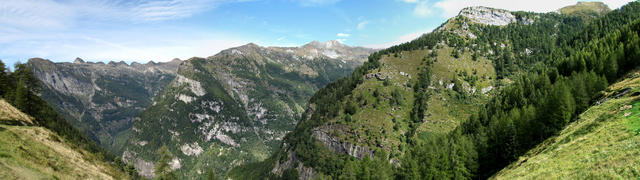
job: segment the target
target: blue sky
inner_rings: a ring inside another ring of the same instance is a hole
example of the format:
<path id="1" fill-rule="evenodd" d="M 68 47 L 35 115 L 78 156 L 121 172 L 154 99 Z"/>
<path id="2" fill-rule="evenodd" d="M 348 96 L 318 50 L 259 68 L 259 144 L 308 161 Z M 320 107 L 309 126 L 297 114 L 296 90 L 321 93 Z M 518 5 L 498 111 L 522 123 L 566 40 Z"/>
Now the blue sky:
<path id="1" fill-rule="evenodd" d="M 348 45 L 381 48 L 408 41 L 434 29 L 447 19 L 454 16 L 464 7 L 481 5 L 511 10 L 519 10 L 539 12 L 549 12 L 568 5 L 575 4 L 578 0 L 492 0 L 488 1 L 480 0 L 1 0 L 0 5 L 0 58 L 6 64 L 11 65 L 19 61 L 23 62 L 32 57 L 40 57 L 58 61 L 71 61 L 77 57 L 92 61 L 123 60 L 129 62 L 166 61 L 176 58 L 185 59 L 195 56 L 204 57 L 213 55 L 224 49 L 252 42 L 264 46 L 299 46 L 314 40 L 338 40 Z M 605 3 L 612 8 L 618 8 L 631 0 L 606 0 Z"/>

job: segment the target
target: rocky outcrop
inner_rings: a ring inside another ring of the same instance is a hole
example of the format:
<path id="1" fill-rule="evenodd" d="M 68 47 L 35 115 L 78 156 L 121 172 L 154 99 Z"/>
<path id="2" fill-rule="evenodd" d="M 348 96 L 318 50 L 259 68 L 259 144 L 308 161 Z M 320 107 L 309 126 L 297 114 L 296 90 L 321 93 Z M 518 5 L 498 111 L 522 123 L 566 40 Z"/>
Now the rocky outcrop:
<path id="1" fill-rule="evenodd" d="M 349 74 L 366 60 L 372 49 L 345 46 L 336 41 L 319 42 L 315 41 L 299 47 L 263 47 L 252 43 L 224 50 L 217 54 L 206 58 L 192 58 L 180 64 L 176 77 L 153 101 L 153 105 L 141 113 L 140 120 L 135 122 L 133 134 L 124 149 L 138 154 L 135 158 L 150 160 L 158 146 L 166 145 L 170 151 L 182 160 L 181 169 L 204 169 L 213 168 L 220 172 L 224 172 L 233 166 L 252 161 L 262 160 L 278 147 L 286 133 L 292 130 L 303 113 L 306 103 L 313 93 L 330 82 Z M 301 173 L 312 177 L 314 172 L 301 166 Z M 354 153 L 363 151 L 354 147 L 344 146 Z M 188 177 L 196 176 L 192 171 L 180 173 Z M 150 142 L 144 146 L 136 145 L 142 141 Z M 203 154 L 218 154 L 218 156 L 203 156 Z"/>
<path id="2" fill-rule="evenodd" d="M 352 143 L 341 140 L 330 135 L 330 131 L 344 129 L 336 126 L 325 126 L 319 127 L 314 129 L 312 136 L 315 139 L 321 142 L 328 148 L 335 152 L 342 153 L 355 157 L 359 159 L 362 159 L 366 157 L 373 158 L 374 154 L 373 150 L 366 147 L 358 146 Z"/>
<path id="3" fill-rule="evenodd" d="M 288 150 L 286 154 L 287 156 L 286 160 L 281 162 L 276 162 L 276 163 L 274 167 L 270 172 L 278 176 L 282 176 L 283 172 L 289 169 L 291 169 L 295 168 L 298 174 L 299 178 L 299 179 L 303 180 L 316 179 L 316 178 L 318 174 L 313 168 L 307 167 L 301 161 L 297 159 L 295 151 L 291 150 Z"/>
<path id="4" fill-rule="evenodd" d="M 164 63 L 158 63 L 150 62 L 145 64 L 135 63 L 127 64 L 123 62 L 95 63 L 76 58 L 73 63 L 55 63 L 48 60 L 37 58 L 32 58 L 27 63 L 32 69 L 36 77 L 43 82 L 43 90 L 40 96 L 51 105 L 75 126 L 83 131 L 107 150 L 113 150 L 113 140 L 116 135 L 123 131 L 130 129 L 137 114 L 151 105 L 151 99 L 171 81 L 175 76 L 177 68 L 182 61 L 177 59 Z"/>
<path id="5" fill-rule="evenodd" d="M 469 18 L 472 22 L 489 25 L 504 26 L 517 21 L 515 16 L 510 13 L 509 11 L 479 6 L 477 7 L 472 7 L 464 8 L 458 15 Z"/>

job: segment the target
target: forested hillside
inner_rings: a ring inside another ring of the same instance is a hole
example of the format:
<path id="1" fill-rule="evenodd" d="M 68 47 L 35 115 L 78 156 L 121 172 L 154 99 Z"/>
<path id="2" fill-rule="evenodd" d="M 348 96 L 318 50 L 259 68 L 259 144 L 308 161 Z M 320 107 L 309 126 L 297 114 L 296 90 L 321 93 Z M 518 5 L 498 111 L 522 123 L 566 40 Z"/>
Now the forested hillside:
<path id="1" fill-rule="evenodd" d="M 504 169 L 491 177 L 497 179 L 512 179 L 516 178 L 533 179 L 540 177 L 559 179 L 630 179 L 637 178 L 640 174 L 640 160 L 638 144 L 640 140 L 639 92 L 640 80 L 638 70 L 634 70 L 633 72 L 625 75 L 622 81 L 613 84 L 603 91 L 599 101 L 576 117 L 575 121 L 571 122 L 554 136 L 544 141 L 527 152 Z"/>
<path id="2" fill-rule="evenodd" d="M 73 63 L 55 63 L 45 59 L 31 58 L 27 63 L 38 80 L 42 82 L 38 96 L 47 102 L 75 127 L 80 130 L 99 145 L 114 154 L 119 154 L 122 147 L 128 138 L 136 116 L 151 105 L 153 97 L 175 78 L 176 71 L 182 61 L 177 59 L 167 62 L 156 63 L 150 62 L 143 64 L 134 62 L 129 65 L 123 62 L 111 62 L 107 63 L 97 62 L 86 62 L 78 57 Z"/>
<path id="3" fill-rule="evenodd" d="M 327 85 L 312 97 L 305 115 L 293 132 L 287 135 L 281 150 L 266 161 L 236 168 L 228 176 L 233 178 L 270 177 L 311 179 L 319 177 L 339 178 L 462 179 L 488 178 L 529 150 L 561 130 L 602 97 L 601 91 L 638 65 L 640 57 L 640 20 L 640 3 L 633 2 L 621 8 L 589 19 L 573 14 L 513 12 L 481 7 L 467 8 L 434 31 L 410 42 L 383 50 L 371 55 L 368 62 L 356 69 L 352 75 Z M 501 20 L 479 18 L 472 15 L 488 13 Z M 487 68 L 473 62 L 485 60 L 491 66 Z M 438 63 L 447 62 L 446 71 Z M 411 68 L 402 67 L 398 64 L 412 64 Z"/>
<path id="4" fill-rule="evenodd" d="M 132 166 L 127 166 L 108 154 L 85 135 L 71 125 L 48 104 L 35 94 L 40 93 L 41 82 L 34 77 L 30 67 L 24 64 L 15 64 L 15 71 L 10 72 L 0 60 L 0 120 L 0 139 L 2 146 L 0 150 L 0 173 L 1 177 L 23 179 L 60 178 L 65 179 L 74 178 L 123 179 L 128 179 L 132 177 L 136 177 L 136 173 Z"/>
<path id="5" fill-rule="evenodd" d="M 178 69 L 176 77 L 154 99 L 150 107 L 141 112 L 133 126 L 122 155 L 124 161 L 135 165 L 141 174 L 147 177 L 160 177 L 197 178 L 210 171 L 220 176 L 224 175 L 230 168 L 249 162 L 264 160 L 280 145 L 285 134 L 292 130 L 304 111 L 308 99 L 319 89 L 329 83 L 352 72 L 355 68 L 363 63 L 372 50 L 359 47 L 350 47 L 335 41 L 319 42 L 315 41 L 299 47 L 263 47 L 252 43 L 228 49 L 207 58 L 192 58 L 183 62 Z M 157 167 L 171 167 L 163 169 Z"/>

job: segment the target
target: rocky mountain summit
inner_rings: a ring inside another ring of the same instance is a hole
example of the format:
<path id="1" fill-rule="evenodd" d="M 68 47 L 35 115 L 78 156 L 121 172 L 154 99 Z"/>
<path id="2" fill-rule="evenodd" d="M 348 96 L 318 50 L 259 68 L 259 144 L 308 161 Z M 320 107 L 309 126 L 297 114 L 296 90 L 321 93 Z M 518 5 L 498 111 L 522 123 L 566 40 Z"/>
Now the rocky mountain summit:
<path id="1" fill-rule="evenodd" d="M 349 76 L 335 82 L 318 91 L 311 99 L 308 107 L 295 129 L 285 136 L 280 150 L 262 162 L 239 166 L 229 172 L 228 177 L 234 179 L 259 179 L 263 177 L 305 179 L 481 179 L 501 168 L 496 162 L 502 161 L 506 165 L 511 159 L 496 160 L 504 154 L 521 155 L 504 149 L 508 147 L 526 149 L 530 147 L 515 147 L 514 142 L 530 143 L 540 136 L 534 132 L 525 125 L 505 136 L 505 130 L 518 126 L 516 122 L 536 122 L 547 117 L 546 111 L 564 111 L 569 114 L 575 109 L 557 110 L 555 98 L 542 94 L 567 94 L 567 104 L 582 102 L 585 108 L 589 102 L 570 99 L 572 89 L 590 84 L 604 89 L 607 80 L 594 72 L 575 75 L 581 66 L 574 66 L 576 71 L 570 70 L 571 64 L 587 61 L 579 55 L 574 57 L 575 49 L 581 50 L 580 44 L 586 44 L 606 26 L 620 27 L 624 23 L 630 23 L 637 28 L 638 21 L 631 20 L 638 15 L 633 7 L 625 7 L 597 18 L 598 23 L 590 24 L 576 16 L 553 13 L 516 12 L 482 7 L 472 7 L 461 10 L 460 15 L 450 19 L 435 30 L 409 42 L 373 53 L 366 62 Z M 520 132 L 532 133 L 528 140 L 519 141 L 514 138 Z M 539 101 L 529 106 L 525 103 L 516 109 L 514 105 L 524 100 Z M 557 78 L 554 87 L 563 86 L 562 90 L 553 91 L 550 77 Z M 593 97 L 585 92 L 576 96 Z M 531 116 L 524 118 L 525 111 L 530 111 Z M 609 21 L 620 21 L 618 25 Z M 599 58 L 591 58 L 595 63 Z M 504 113 L 497 116 L 494 112 Z"/>
<path id="2" fill-rule="evenodd" d="M 506 10 L 497 9 L 479 6 L 475 7 L 469 7 L 462 9 L 458 16 L 468 17 L 473 22 L 482 24 L 491 25 L 504 26 L 517 21 L 515 16 Z"/>
<path id="3" fill-rule="evenodd" d="M 102 63 L 86 62 L 78 57 L 73 63 L 55 63 L 45 59 L 32 58 L 27 63 L 32 69 L 36 77 L 44 83 L 40 96 L 50 104 L 75 126 L 82 130 L 103 147 L 109 150 L 114 150 L 119 144 L 115 141 L 117 136 L 130 129 L 137 114 L 151 105 L 152 98 L 174 78 L 181 60 L 175 59 L 169 62 L 157 63 L 151 62 L 143 64 L 137 63 L 126 64 L 125 62 L 116 62 Z"/>
<path id="4" fill-rule="evenodd" d="M 607 13 L 607 12 L 612 11 L 611 10 L 607 5 L 602 2 L 578 2 L 577 4 L 565 7 L 562 8 L 557 10 L 556 12 L 562 14 L 578 16 L 582 18 L 584 20 L 588 20 L 593 19 L 600 15 Z"/>
<path id="5" fill-rule="evenodd" d="M 153 177 L 154 162 L 157 161 L 155 150 L 165 145 L 175 157 L 170 163 L 180 177 L 193 177 L 199 175 L 213 167 L 217 174 L 225 174 L 231 167 L 246 163 L 262 160 L 270 155 L 279 145 L 284 135 L 293 129 L 303 112 L 311 95 L 330 82 L 347 75 L 364 62 L 373 50 L 359 47 L 350 47 L 335 41 L 319 42 L 315 41 L 299 47 L 264 47 L 251 43 L 242 46 L 224 50 L 213 56 L 205 58 L 191 58 L 180 65 L 176 77 L 153 101 L 153 105 L 141 113 L 133 128 L 133 133 L 126 146 L 122 156 L 125 162 L 133 163 L 143 176 Z"/>

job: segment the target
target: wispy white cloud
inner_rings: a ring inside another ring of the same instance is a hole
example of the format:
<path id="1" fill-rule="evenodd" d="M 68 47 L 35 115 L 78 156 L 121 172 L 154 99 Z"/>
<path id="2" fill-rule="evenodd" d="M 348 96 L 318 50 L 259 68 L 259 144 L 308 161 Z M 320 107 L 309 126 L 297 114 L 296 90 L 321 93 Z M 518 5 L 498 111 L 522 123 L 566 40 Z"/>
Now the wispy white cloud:
<path id="1" fill-rule="evenodd" d="M 350 35 L 351 34 L 343 33 L 338 33 L 337 36 L 340 37 L 349 37 Z"/>
<path id="2" fill-rule="evenodd" d="M 321 6 L 334 4 L 342 0 L 293 0 L 293 1 L 298 3 L 303 6 Z"/>
<path id="3" fill-rule="evenodd" d="M 50 0 L 33 0 L 29 1 L 23 0 L 5 0 L 0 3 L 0 23 L 4 26 L 12 27 L 12 26 L 33 28 L 37 27 L 52 28 L 61 28 L 65 27 L 67 23 L 71 21 L 75 15 L 72 8 Z"/>
<path id="4" fill-rule="evenodd" d="M 249 0 L 137 0 L 133 1 L 125 0 L 1 0 L 0 5 L 0 58 L 11 61 L 23 60 L 15 57 L 35 57 L 52 58 L 52 60 L 70 60 L 78 56 L 92 60 L 167 61 L 175 57 L 186 58 L 193 56 L 207 56 L 212 55 L 223 49 L 247 43 L 243 38 L 226 33 L 213 34 L 203 32 L 195 33 L 185 28 L 177 28 L 165 27 L 161 29 L 144 28 L 148 24 L 155 24 L 161 21 L 176 20 L 190 17 L 216 8 L 225 3 L 241 2 Z M 131 27 L 144 27 L 136 29 Z"/>
<path id="5" fill-rule="evenodd" d="M 368 20 L 363 20 L 365 21 L 360 21 L 362 22 L 358 23 L 357 28 L 359 30 L 363 30 L 366 26 L 366 25 L 370 23 Z"/>
<path id="6" fill-rule="evenodd" d="M 430 6 L 428 5 L 426 1 L 421 1 L 420 3 L 419 1 L 414 9 L 413 14 L 418 17 L 427 17 L 432 14 L 432 10 Z"/>
<path id="7" fill-rule="evenodd" d="M 3 0 L 0 4 L 0 24 L 26 28 L 42 27 L 40 28 L 63 28 L 75 25 L 76 21 L 107 20 L 123 22 L 132 22 L 139 23 L 178 19 L 189 17 L 194 15 L 217 7 L 222 4 L 247 0 L 140 0 L 136 1 L 118 0 L 109 1 L 107 0 L 63 0 L 59 1 L 51 0 Z"/>
<path id="8" fill-rule="evenodd" d="M 415 4 L 414 11 L 413 9 L 413 14 L 414 16 L 422 18 L 430 16 L 432 14 L 432 10 L 433 8 L 429 5 L 427 0 L 402 0 L 402 2 L 411 4 Z"/>
<path id="9" fill-rule="evenodd" d="M 185 18 L 217 6 L 224 1 L 208 0 L 163 0 L 161 1 L 148 1 L 132 7 L 126 7 L 123 9 L 131 11 L 133 17 L 138 18 L 138 20 L 147 21 L 158 21 L 163 20 Z"/>
<path id="10" fill-rule="evenodd" d="M 534 1 L 528 0 L 462 0 L 443 0 L 435 3 L 435 7 L 439 8 L 445 12 L 441 15 L 446 18 L 452 17 L 458 14 L 460 10 L 466 7 L 475 6 L 484 6 L 515 11 L 549 12 L 554 11 L 565 6 L 576 4 L 578 0 L 536 0 Z M 612 9 L 618 8 L 627 3 L 634 0 L 602 0 L 606 4 Z"/>
<path id="11" fill-rule="evenodd" d="M 228 34 L 218 33 L 178 32 L 176 33 L 189 33 L 193 35 L 181 37 L 179 40 L 173 39 L 159 39 L 155 37 L 175 37 L 175 35 L 170 33 L 141 35 L 138 31 L 130 34 L 117 34 L 114 36 L 124 36 L 119 38 L 72 34 L 63 33 L 57 34 L 50 34 L 49 37 L 44 36 L 31 39 L 25 38 L 14 43 L 4 43 L 0 42 L 0 58 L 4 58 L 13 56 L 28 57 L 36 57 L 49 58 L 55 61 L 68 61 L 72 60 L 76 57 L 80 57 L 87 60 L 98 61 L 107 61 L 111 60 L 118 61 L 122 60 L 126 61 L 145 62 L 152 60 L 157 62 L 162 61 L 168 61 L 174 58 L 186 59 L 194 56 L 205 57 L 213 55 L 220 51 L 234 46 L 238 46 L 250 42 Z M 140 41 L 127 41 L 122 39 L 134 36 Z"/>

